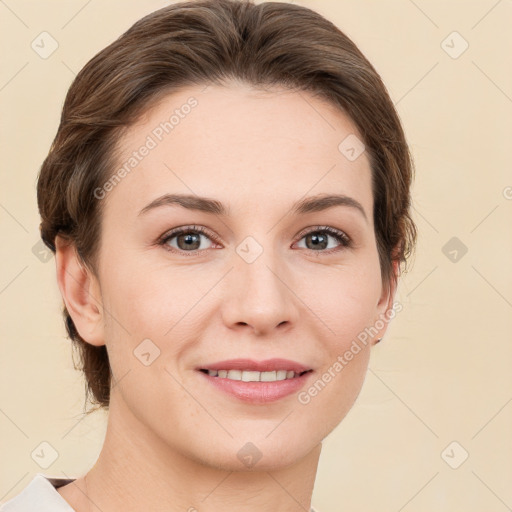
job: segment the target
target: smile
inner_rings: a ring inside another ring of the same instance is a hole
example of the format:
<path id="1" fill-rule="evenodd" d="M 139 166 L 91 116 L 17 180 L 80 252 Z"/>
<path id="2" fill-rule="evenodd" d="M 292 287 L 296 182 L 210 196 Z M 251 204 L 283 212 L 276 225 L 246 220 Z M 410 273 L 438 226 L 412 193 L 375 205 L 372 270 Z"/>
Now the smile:
<path id="1" fill-rule="evenodd" d="M 234 369 L 230 370 L 216 370 L 202 369 L 200 370 L 212 377 L 217 377 L 236 381 L 251 382 L 272 382 L 290 379 L 297 378 L 312 370 L 307 370 L 299 373 L 289 370 L 263 371 L 264 372 L 249 370 L 238 370 Z"/>

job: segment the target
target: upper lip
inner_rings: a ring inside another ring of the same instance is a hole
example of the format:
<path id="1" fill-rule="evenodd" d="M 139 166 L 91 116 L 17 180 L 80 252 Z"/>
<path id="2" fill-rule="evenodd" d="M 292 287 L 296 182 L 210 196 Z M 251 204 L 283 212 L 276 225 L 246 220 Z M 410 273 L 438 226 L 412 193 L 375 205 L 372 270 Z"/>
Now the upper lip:
<path id="1" fill-rule="evenodd" d="M 279 358 L 274 358 L 261 361 L 257 361 L 249 359 L 233 359 L 209 363 L 196 369 L 201 370 L 201 369 L 216 370 L 242 370 L 257 371 L 261 372 L 282 370 L 293 371 L 299 373 L 312 369 L 295 361 Z"/>

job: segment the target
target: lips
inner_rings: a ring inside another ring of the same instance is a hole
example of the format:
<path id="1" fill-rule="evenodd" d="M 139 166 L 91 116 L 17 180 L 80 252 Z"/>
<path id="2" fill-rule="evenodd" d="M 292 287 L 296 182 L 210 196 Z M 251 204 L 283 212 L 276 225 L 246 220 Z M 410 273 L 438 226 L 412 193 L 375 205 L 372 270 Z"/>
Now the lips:
<path id="1" fill-rule="evenodd" d="M 298 392 L 309 383 L 315 371 L 300 363 L 284 359 L 271 359 L 263 361 L 257 361 L 246 359 L 236 359 L 217 362 L 205 365 L 205 368 L 198 367 L 196 370 L 203 382 L 224 393 L 230 395 L 239 401 L 252 404 L 265 404 L 272 403 Z"/>
<path id="2" fill-rule="evenodd" d="M 207 371 L 210 370 L 225 370 L 254 371 L 258 372 L 287 371 L 287 372 L 292 371 L 296 374 L 301 374 L 312 369 L 309 367 L 292 360 L 277 358 L 270 359 L 261 361 L 257 361 L 249 359 L 234 359 L 208 363 L 203 366 L 197 368 L 197 370 Z"/>

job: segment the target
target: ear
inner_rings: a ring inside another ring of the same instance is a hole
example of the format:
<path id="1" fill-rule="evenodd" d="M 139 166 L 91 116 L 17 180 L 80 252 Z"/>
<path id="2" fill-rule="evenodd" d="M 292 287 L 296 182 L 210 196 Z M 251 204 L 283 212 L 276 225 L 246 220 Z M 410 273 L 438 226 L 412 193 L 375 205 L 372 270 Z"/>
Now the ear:
<path id="1" fill-rule="evenodd" d="M 377 311 L 378 315 L 374 321 L 372 333 L 377 331 L 370 345 L 376 345 L 384 336 L 387 330 L 390 321 L 396 315 L 396 311 L 401 311 L 401 304 L 399 309 L 393 307 L 394 303 L 394 299 L 396 292 L 400 268 L 400 261 L 397 259 L 393 259 L 393 278 L 387 288 L 383 287 L 382 293 L 377 306 Z"/>
<path id="2" fill-rule="evenodd" d="M 83 265 L 77 253 L 75 245 L 58 235 L 55 240 L 56 251 L 55 260 L 58 285 L 66 307 L 80 336 L 89 343 L 97 346 L 104 345 L 103 312 L 100 287 L 97 279 L 91 271 Z"/>

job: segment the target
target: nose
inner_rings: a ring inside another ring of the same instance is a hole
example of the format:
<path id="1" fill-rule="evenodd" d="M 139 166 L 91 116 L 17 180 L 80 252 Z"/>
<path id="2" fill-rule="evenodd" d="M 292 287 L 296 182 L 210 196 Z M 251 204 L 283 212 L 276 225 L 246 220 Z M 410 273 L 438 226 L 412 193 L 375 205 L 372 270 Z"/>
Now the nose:
<path id="1" fill-rule="evenodd" d="M 272 255 L 270 251 L 264 251 L 254 262 L 248 263 L 236 255 L 234 259 L 234 267 L 228 275 L 224 287 L 224 292 L 222 300 L 222 314 L 225 325 L 232 329 L 243 331 L 250 330 L 255 335 L 260 336 L 271 335 L 275 329 L 283 330 L 292 328 L 297 322 L 299 315 L 299 300 L 294 292 L 292 278 L 284 263 Z"/>

